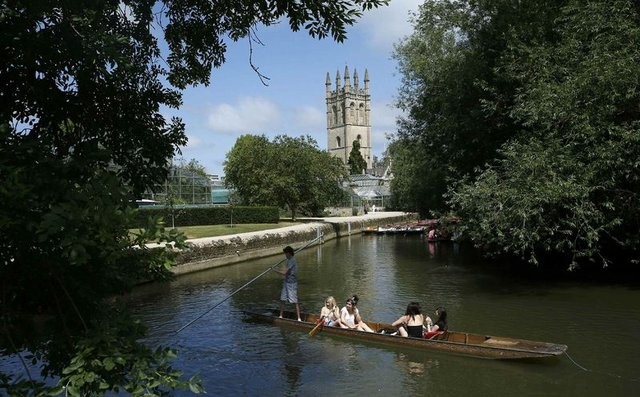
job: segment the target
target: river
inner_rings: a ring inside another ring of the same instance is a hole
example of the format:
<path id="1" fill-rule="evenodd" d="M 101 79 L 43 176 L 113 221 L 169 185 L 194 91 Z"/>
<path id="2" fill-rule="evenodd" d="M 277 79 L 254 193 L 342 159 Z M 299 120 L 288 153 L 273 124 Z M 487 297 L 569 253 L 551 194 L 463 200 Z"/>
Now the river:
<path id="1" fill-rule="evenodd" d="M 364 320 L 392 321 L 402 315 L 409 301 L 417 300 L 432 317 L 435 307 L 442 305 L 448 309 L 450 329 L 567 344 L 569 355 L 541 362 L 497 361 L 383 346 L 346 339 L 320 333 L 312 339 L 306 332 L 252 321 L 243 314 L 242 309 L 277 307 L 282 277 L 271 271 L 203 316 L 210 309 L 253 278 L 283 258 L 273 257 L 181 276 L 169 285 L 148 285 L 137 288 L 131 296 L 131 308 L 150 328 L 149 343 L 169 345 L 179 350 L 175 365 L 189 376 L 199 372 L 208 394 L 216 396 L 324 396 L 328 395 L 391 396 L 631 396 L 640 393 L 640 289 L 636 286 L 569 281 L 527 280 L 517 276 L 505 276 L 469 249 L 448 243 L 428 244 L 418 236 L 358 235 L 339 239 L 299 252 L 299 300 L 303 311 L 319 312 L 327 295 L 333 295 L 342 307 L 347 296 L 354 293 L 361 298 L 358 306 Z M 200 316 L 197 321 L 177 333 L 179 329 Z M 191 395 L 181 390 L 174 395 Z"/>

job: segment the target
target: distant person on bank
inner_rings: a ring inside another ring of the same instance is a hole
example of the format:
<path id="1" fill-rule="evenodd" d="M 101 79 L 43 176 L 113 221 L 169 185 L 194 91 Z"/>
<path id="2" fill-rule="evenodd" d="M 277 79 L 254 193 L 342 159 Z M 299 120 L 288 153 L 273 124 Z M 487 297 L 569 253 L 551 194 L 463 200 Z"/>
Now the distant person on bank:
<path id="1" fill-rule="evenodd" d="M 286 257 L 285 267 L 281 270 L 277 270 L 284 278 L 283 285 L 280 298 L 281 302 L 280 307 L 280 318 L 283 318 L 284 307 L 285 303 L 295 304 L 298 321 L 301 321 L 299 304 L 297 294 L 298 285 L 297 282 L 297 263 L 294 257 L 294 251 L 292 247 L 286 246 L 283 250 Z"/>

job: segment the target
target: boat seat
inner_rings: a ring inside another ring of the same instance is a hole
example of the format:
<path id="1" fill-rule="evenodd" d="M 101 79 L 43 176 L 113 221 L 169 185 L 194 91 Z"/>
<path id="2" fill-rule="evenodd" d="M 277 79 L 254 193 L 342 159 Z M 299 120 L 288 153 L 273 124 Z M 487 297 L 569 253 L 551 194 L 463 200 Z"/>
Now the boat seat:
<path id="1" fill-rule="evenodd" d="M 423 334 L 423 338 L 428 339 L 435 339 L 433 340 L 441 339 L 440 336 L 441 335 L 445 334 L 446 331 L 433 331 L 429 332 L 424 332 Z"/>

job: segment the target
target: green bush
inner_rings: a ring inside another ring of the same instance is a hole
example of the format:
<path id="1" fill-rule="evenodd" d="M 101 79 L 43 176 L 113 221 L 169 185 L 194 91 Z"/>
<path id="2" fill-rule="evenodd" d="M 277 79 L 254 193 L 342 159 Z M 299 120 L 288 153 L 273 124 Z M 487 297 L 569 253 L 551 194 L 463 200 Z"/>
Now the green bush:
<path id="1" fill-rule="evenodd" d="M 277 207 L 255 206 L 250 207 L 246 206 L 172 206 L 151 206 L 138 209 L 137 213 L 136 224 L 132 227 L 141 227 L 146 224 L 146 219 L 153 216 L 163 216 L 166 225 L 179 227 L 184 226 L 211 225 L 235 223 L 237 224 L 254 223 L 278 223 L 279 219 L 279 211 Z"/>

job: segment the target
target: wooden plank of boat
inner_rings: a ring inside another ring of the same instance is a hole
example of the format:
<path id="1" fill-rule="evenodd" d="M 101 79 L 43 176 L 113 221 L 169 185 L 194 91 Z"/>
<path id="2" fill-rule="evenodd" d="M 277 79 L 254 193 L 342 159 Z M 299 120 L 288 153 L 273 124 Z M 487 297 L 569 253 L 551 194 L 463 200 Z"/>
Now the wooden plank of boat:
<path id="1" fill-rule="evenodd" d="M 390 323 L 366 322 L 375 332 L 371 333 L 336 327 L 325 326 L 321 333 L 337 335 L 390 345 L 404 346 L 426 350 L 446 352 L 462 355 L 494 359 L 516 359 L 558 357 L 568 349 L 566 345 L 512 338 L 491 336 L 457 331 L 448 331 L 432 339 L 405 337 L 380 333 L 380 331 L 393 328 Z M 279 311 L 272 309 L 266 309 L 261 311 L 245 310 L 244 313 L 258 320 L 310 330 L 316 326 L 318 318 L 316 314 L 301 313 L 302 321 L 298 321 L 294 312 L 285 312 L 283 318 L 279 318 Z"/>

